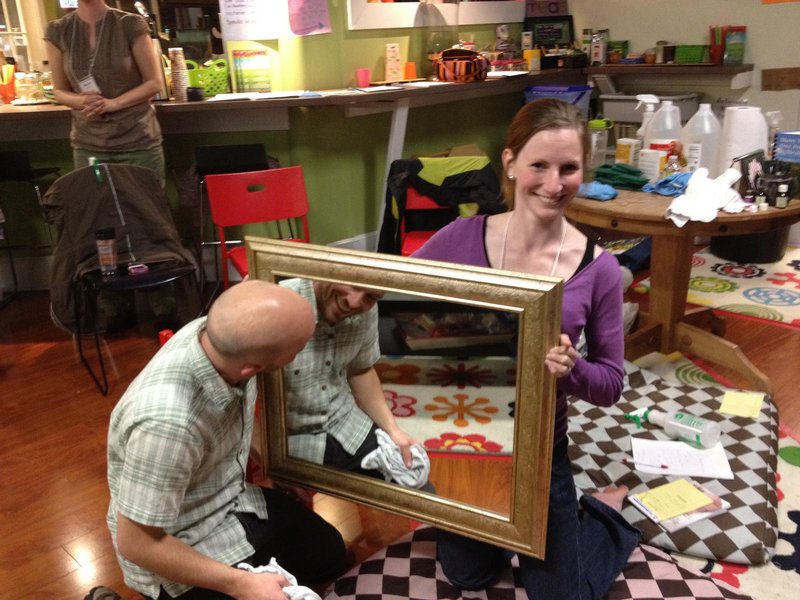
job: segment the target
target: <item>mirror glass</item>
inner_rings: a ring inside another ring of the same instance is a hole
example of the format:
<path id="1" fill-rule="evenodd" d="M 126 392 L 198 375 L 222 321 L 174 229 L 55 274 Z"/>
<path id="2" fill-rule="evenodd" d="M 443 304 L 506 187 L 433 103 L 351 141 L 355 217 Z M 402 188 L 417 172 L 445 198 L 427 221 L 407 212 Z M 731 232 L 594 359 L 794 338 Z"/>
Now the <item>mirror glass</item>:
<path id="1" fill-rule="evenodd" d="M 367 0 L 347 0 L 348 16 L 348 26 L 350 30 L 419 27 L 442 25 L 465 25 L 499 23 L 521 23 L 525 17 L 525 2 L 521 0 L 487 0 L 464 2 L 373 2 Z"/>
<path id="2" fill-rule="evenodd" d="M 354 286 L 382 295 L 377 308 L 381 357 L 375 367 L 380 377 L 385 398 L 402 428 L 428 448 L 435 494 L 298 459 L 289 453 L 291 398 L 282 372 L 261 376 L 259 421 L 265 476 L 281 482 L 303 486 L 408 517 L 536 556 L 543 556 L 552 441 L 554 381 L 544 366 L 544 354 L 558 340 L 561 290 L 560 280 L 388 255 L 254 238 L 247 239 L 250 276 L 276 282 L 289 278 Z"/>

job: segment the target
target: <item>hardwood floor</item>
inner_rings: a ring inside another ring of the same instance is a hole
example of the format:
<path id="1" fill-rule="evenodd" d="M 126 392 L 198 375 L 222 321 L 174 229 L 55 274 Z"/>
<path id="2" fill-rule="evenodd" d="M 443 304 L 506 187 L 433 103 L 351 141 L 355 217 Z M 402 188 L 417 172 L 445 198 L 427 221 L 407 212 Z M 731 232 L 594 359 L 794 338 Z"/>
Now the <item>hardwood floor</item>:
<path id="1" fill-rule="evenodd" d="M 140 335 L 136 329 L 109 337 L 108 344 L 117 372 L 110 375 L 111 390 L 107 398 L 101 395 L 79 362 L 70 337 L 52 325 L 48 315 L 48 295 L 43 292 L 25 293 L 0 311 L 0 530 L 0 600 L 81 600 L 91 587 L 104 584 L 118 591 L 127 600 L 140 597 L 123 585 L 105 522 L 107 499 L 105 452 L 107 425 L 111 410 L 131 379 L 139 372 L 159 346 L 155 337 Z M 797 358 L 800 354 L 800 330 L 768 325 L 761 321 L 728 318 L 727 338 L 741 346 L 754 363 L 772 378 L 783 423 L 800 433 L 800 404 L 797 400 Z M 359 561 L 409 530 L 409 521 L 332 498 L 317 495 L 316 509 L 339 528 Z M 437 482 L 456 479 L 453 486 L 470 480 L 455 475 L 452 465 L 440 464 L 431 479 Z M 477 465 L 488 461 L 468 461 Z"/>

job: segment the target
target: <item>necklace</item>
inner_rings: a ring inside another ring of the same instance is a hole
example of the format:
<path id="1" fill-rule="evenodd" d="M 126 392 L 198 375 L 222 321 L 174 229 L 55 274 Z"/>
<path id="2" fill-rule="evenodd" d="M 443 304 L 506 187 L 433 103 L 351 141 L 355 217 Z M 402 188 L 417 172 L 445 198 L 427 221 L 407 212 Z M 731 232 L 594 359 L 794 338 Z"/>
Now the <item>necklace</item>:
<path id="1" fill-rule="evenodd" d="M 567 227 L 562 217 L 561 224 L 562 233 L 561 235 L 561 239 L 548 276 L 552 277 L 556 270 L 565 239 Z M 499 268 L 502 269 L 504 268 L 508 235 L 510 225 L 514 212 L 512 211 L 505 225 L 503 233 L 503 240 L 500 258 Z"/>

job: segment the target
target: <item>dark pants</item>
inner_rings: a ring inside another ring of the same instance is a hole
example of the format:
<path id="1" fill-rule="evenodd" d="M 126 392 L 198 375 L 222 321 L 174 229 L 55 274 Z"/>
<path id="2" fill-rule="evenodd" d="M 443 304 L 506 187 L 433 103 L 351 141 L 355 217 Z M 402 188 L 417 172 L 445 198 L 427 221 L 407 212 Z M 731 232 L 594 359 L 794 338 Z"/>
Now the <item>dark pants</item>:
<path id="1" fill-rule="evenodd" d="M 255 549 L 255 553 L 242 561 L 254 566 L 267 565 L 274 556 L 279 565 L 296 577 L 299 585 L 309 586 L 330 581 L 342 573 L 346 566 L 346 548 L 340 533 L 334 527 L 293 498 L 286 494 L 269 488 L 262 488 L 270 518 L 264 520 L 251 513 L 236 513 L 244 529 L 248 540 Z M 181 600 L 230 600 L 229 596 L 222 593 L 201 588 L 193 588 L 177 598 Z M 162 589 L 157 600 L 168 600 L 172 598 Z"/>
<path id="2" fill-rule="evenodd" d="M 378 448 L 377 437 L 374 433 L 378 426 L 374 424 L 362 444 L 354 454 L 349 454 L 339 442 L 331 435 L 326 435 L 326 444 L 323 465 L 334 467 L 351 472 L 360 474 L 376 478 L 383 479 L 383 474 L 377 470 L 366 470 L 361 467 L 361 462 L 366 455 Z"/>
<path id="3" fill-rule="evenodd" d="M 616 256 L 620 265 L 628 268 L 633 273 L 649 268 L 652 249 L 652 238 L 647 237 L 634 246 Z"/>
<path id="4" fill-rule="evenodd" d="M 639 531 L 626 522 L 619 513 L 592 497 L 584 495 L 579 504 L 567 454 L 566 439 L 555 447 L 552 467 L 546 547 L 546 558 L 539 559 L 519 554 L 520 576 L 530 600 L 597 600 L 603 597 L 624 566 L 640 538 Z M 483 589 L 495 583 L 509 563 L 512 553 L 504 549 L 437 529 L 437 551 L 444 573 L 453 584 L 462 589 Z"/>

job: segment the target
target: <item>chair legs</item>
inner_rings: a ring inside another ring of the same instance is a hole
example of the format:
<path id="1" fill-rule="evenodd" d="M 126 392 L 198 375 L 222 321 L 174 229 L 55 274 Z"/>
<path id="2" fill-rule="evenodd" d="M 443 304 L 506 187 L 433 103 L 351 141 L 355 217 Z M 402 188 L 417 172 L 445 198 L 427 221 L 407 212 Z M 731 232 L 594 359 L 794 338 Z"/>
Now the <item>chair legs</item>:
<path id="1" fill-rule="evenodd" d="M 97 326 L 98 298 L 103 289 L 114 288 L 115 281 L 108 285 L 98 281 L 97 277 L 85 276 L 72 284 L 75 327 L 75 336 L 79 359 L 91 377 L 101 394 L 108 395 L 109 385 L 106 365 L 101 346 L 103 334 Z M 193 266 L 188 269 L 171 275 L 168 274 L 169 279 L 164 279 L 150 285 L 134 286 L 117 286 L 116 290 L 140 290 L 151 289 L 186 277 L 190 277 L 194 292 L 197 296 L 200 314 L 203 313 L 203 298 Z M 91 333 L 83 331 L 84 323 L 94 323 L 93 335 L 98 369 L 93 368 L 84 350 L 84 336 Z"/>
<path id="2" fill-rule="evenodd" d="M 83 309 L 83 298 L 92 298 L 86 303 L 92 305 L 86 307 L 91 310 L 90 314 L 96 318 L 97 312 L 97 290 L 89 292 L 89 286 L 82 280 L 73 284 L 73 294 L 75 325 L 75 335 L 80 361 L 86 369 L 100 392 L 104 396 L 108 394 L 109 386 L 104 360 L 100 344 L 101 333 L 95 328 L 93 336 L 100 372 L 99 376 L 95 372 L 84 353 L 83 346 L 83 317 L 86 313 Z"/>
<path id="3" fill-rule="evenodd" d="M 7 294 L 4 291 L 2 298 L 0 301 L 0 308 L 3 308 L 16 298 L 18 294 L 18 280 L 13 257 L 13 253 L 11 248 L 8 244 L 5 249 L 6 249 L 8 256 L 8 261 L 13 283 L 13 290 Z"/>

